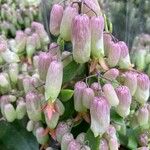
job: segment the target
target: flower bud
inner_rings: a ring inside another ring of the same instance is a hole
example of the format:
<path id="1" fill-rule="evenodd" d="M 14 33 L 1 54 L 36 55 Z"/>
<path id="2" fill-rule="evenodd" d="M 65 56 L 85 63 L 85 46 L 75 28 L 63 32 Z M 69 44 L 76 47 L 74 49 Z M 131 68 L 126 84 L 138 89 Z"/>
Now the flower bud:
<path id="1" fill-rule="evenodd" d="M 49 53 L 43 52 L 41 52 L 38 59 L 38 69 L 39 75 L 41 80 L 45 81 L 46 79 L 47 72 L 51 62 L 51 57 L 47 54 Z"/>
<path id="2" fill-rule="evenodd" d="M 84 108 L 85 106 L 88 110 L 90 107 L 91 103 L 94 98 L 94 91 L 90 88 L 85 88 L 83 91 L 82 101 Z"/>
<path id="3" fill-rule="evenodd" d="M 32 85 L 31 77 L 29 76 L 27 76 L 23 78 L 23 84 L 24 92 L 27 93 L 34 90 L 33 83 Z"/>
<path id="4" fill-rule="evenodd" d="M 36 48 L 38 51 L 41 47 L 42 46 L 40 41 L 40 37 L 37 33 L 33 33 L 32 36 L 33 37 L 35 41 Z"/>
<path id="5" fill-rule="evenodd" d="M 13 122 L 16 118 L 16 112 L 12 104 L 8 104 L 4 105 L 4 110 L 5 118 L 6 118 L 8 122 Z"/>
<path id="6" fill-rule="evenodd" d="M 119 75 L 119 70 L 115 68 L 113 68 L 104 73 L 103 77 L 109 80 L 111 80 L 111 81 L 116 79 Z"/>
<path id="7" fill-rule="evenodd" d="M 120 86 L 115 89 L 118 97 L 119 99 L 119 104 L 116 108 L 116 112 L 122 117 L 127 117 L 125 116 L 129 115 L 130 111 L 130 107 L 132 98 L 129 90 L 128 87 L 124 86 Z"/>
<path id="8" fill-rule="evenodd" d="M 17 97 L 13 95 L 6 95 L 6 97 L 7 97 L 9 102 L 11 103 L 16 101 Z"/>
<path id="9" fill-rule="evenodd" d="M 81 148 L 81 144 L 75 140 L 73 139 L 68 145 L 67 150 L 80 150 Z"/>
<path id="10" fill-rule="evenodd" d="M 110 150 L 119 150 L 119 145 L 117 139 L 111 138 L 109 141 L 109 146 Z"/>
<path id="11" fill-rule="evenodd" d="M 61 89 L 62 82 L 63 76 L 63 67 L 62 62 L 54 61 L 50 64 L 50 65 L 47 73 L 45 87 L 45 99 L 48 100 L 49 100 L 53 102 L 55 101 Z"/>
<path id="12" fill-rule="evenodd" d="M 92 88 L 95 94 L 95 96 L 99 96 L 102 89 L 101 90 L 101 85 L 97 82 L 93 82 L 91 85 L 91 90 Z"/>
<path id="13" fill-rule="evenodd" d="M 116 130 L 114 126 L 110 125 L 108 129 L 107 130 L 104 135 L 107 140 L 109 141 L 111 138 L 116 139 L 117 139 L 116 132 Z"/>
<path id="14" fill-rule="evenodd" d="M 48 115 L 48 114 L 45 110 L 44 115 L 45 113 L 45 120 L 47 125 L 50 129 L 54 129 L 57 125 L 59 119 L 59 115 L 60 116 L 58 112 L 52 112 L 52 115 L 50 119 Z"/>
<path id="15" fill-rule="evenodd" d="M 147 146 L 148 144 L 148 135 L 145 133 L 144 133 L 140 135 L 139 138 L 139 142 L 140 146 Z"/>
<path id="16" fill-rule="evenodd" d="M 16 110 L 17 119 L 20 119 L 18 120 L 23 119 L 24 115 L 25 117 L 26 111 L 26 103 L 23 101 L 19 101 L 17 105 Z"/>
<path id="17" fill-rule="evenodd" d="M 149 77 L 145 74 L 139 74 L 137 77 L 137 88 L 134 96 L 135 96 L 136 101 L 137 101 L 142 104 L 146 102 L 148 100 L 149 96 L 149 92 L 150 84 Z"/>
<path id="18" fill-rule="evenodd" d="M 60 27 L 60 36 L 66 41 L 70 41 L 71 39 L 71 27 L 73 18 L 78 14 L 77 9 L 73 7 L 69 6 L 67 6 L 64 11 Z"/>
<path id="19" fill-rule="evenodd" d="M 36 22 L 32 22 L 31 27 L 34 31 L 35 30 L 38 35 L 39 35 L 41 43 L 42 43 L 42 45 L 48 44 L 49 42 L 49 38 L 44 28 L 43 24 Z"/>
<path id="20" fill-rule="evenodd" d="M 37 94 L 33 92 L 28 92 L 26 95 L 26 103 L 27 113 L 30 120 L 37 121 L 41 120 L 42 116 L 40 109 L 41 107 L 41 100 L 38 94 Z"/>
<path id="21" fill-rule="evenodd" d="M 34 124 L 33 131 L 33 135 L 36 136 L 36 130 L 41 127 L 43 128 L 43 126 L 41 122 L 33 122 Z"/>
<path id="22" fill-rule="evenodd" d="M 83 132 L 79 134 L 76 138 L 76 140 L 82 144 L 84 144 L 86 136 L 87 135 Z"/>
<path id="23" fill-rule="evenodd" d="M 99 150 L 109 150 L 109 146 L 108 145 L 107 140 L 103 139 L 101 139 L 99 147 Z"/>
<path id="24" fill-rule="evenodd" d="M 90 21 L 87 15 L 83 14 L 85 15 L 79 15 L 75 16 L 72 22 L 72 40 L 73 52 L 73 56 L 74 60 L 78 63 L 83 63 L 87 62 L 90 58 L 91 48 L 91 34 L 90 25 Z"/>
<path id="25" fill-rule="evenodd" d="M 95 16 L 101 16 L 102 12 L 101 14 L 101 10 L 98 2 L 97 0 L 92 1 L 94 0 L 84 0 L 83 11 L 82 9 L 83 14 L 86 14 L 90 17 L 97 15 Z"/>
<path id="26" fill-rule="evenodd" d="M 85 83 L 81 81 L 80 81 L 75 84 L 74 95 L 74 107 L 77 112 L 83 112 L 87 109 L 83 106 L 82 98 L 83 100 L 83 92 L 85 88 L 86 90 L 86 86 L 87 87 Z"/>
<path id="27" fill-rule="evenodd" d="M 110 122 L 110 107 L 106 99 L 104 98 L 106 97 L 95 97 L 91 104 L 90 110 L 91 120 L 91 127 L 90 127 L 93 132 L 95 137 L 96 137 L 101 134 L 102 134 L 106 131 L 109 126 Z"/>
<path id="28" fill-rule="evenodd" d="M 119 67 L 122 69 L 128 69 L 132 66 L 131 65 L 130 59 L 129 52 L 128 48 L 125 42 L 122 41 L 118 42 L 118 43 L 120 47 L 121 53 L 120 54 Z"/>
<path id="29" fill-rule="evenodd" d="M 108 101 L 111 107 L 112 106 L 117 106 L 119 104 L 119 100 L 115 91 L 112 85 L 108 83 L 109 84 L 105 84 L 103 87 L 103 90 L 104 94 Z"/>
<path id="30" fill-rule="evenodd" d="M 13 83 L 17 83 L 19 71 L 19 65 L 17 63 L 13 63 L 9 65 L 9 76 L 11 80 Z"/>
<path id="31" fill-rule="evenodd" d="M 138 50 L 136 53 L 135 60 L 135 65 L 137 69 L 138 70 L 143 71 L 144 70 L 146 66 L 145 62 L 146 52 L 145 50 L 141 49 L 142 50 Z"/>
<path id="32" fill-rule="evenodd" d="M 47 147 L 46 150 L 55 150 L 51 147 Z"/>
<path id="33" fill-rule="evenodd" d="M 104 51 L 103 36 L 104 24 L 104 20 L 102 16 L 96 17 L 94 15 L 91 19 L 91 51 L 92 57 L 96 58 L 100 58 L 104 56 Z"/>
<path id="34" fill-rule="evenodd" d="M 65 108 L 62 102 L 58 99 L 55 101 L 55 108 L 57 112 L 58 112 L 60 116 L 64 114 L 65 110 Z"/>
<path id="35" fill-rule="evenodd" d="M 60 32 L 60 27 L 63 15 L 63 7 L 62 6 L 58 4 L 54 4 L 52 7 L 51 13 L 50 16 L 50 30 L 51 34 L 56 35 L 54 36 L 58 36 Z"/>
<path id="36" fill-rule="evenodd" d="M 128 87 L 132 96 L 135 94 L 137 87 L 137 75 L 133 72 L 126 72 L 125 75 L 124 85 Z"/>
<path id="37" fill-rule="evenodd" d="M 140 126 L 142 126 L 148 124 L 149 114 L 149 112 L 146 106 L 144 106 L 140 108 L 139 109 L 137 112 L 137 120 Z"/>
<path id="38" fill-rule="evenodd" d="M 0 107 L 1 113 L 5 118 L 4 107 L 7 103 L 8 105 L 9 103 L 8 96 L 4 95 L 0 97 Z"/>
<path id="39" fill-rule="evenodd" d="M 34 126 L 34 122 L 31 120 L 29 120 L 26 127 L 27 131 L 29 132 L 33 131 Z"/>
<path id="40" fill-rule="evenodd" d="M 15 63 L 20 62 L 20 60 L 17 54 L 13 52 L 8 49 L 6 51 L 2 52 L 0 52 L 1 55 L 4 60 L 8 63 Z"/>
<path id="41" fill-rule="evenodd" d="M 107 34 L 102 35 L 104 36 L 104 51 L 106 56 L 108 56 L 110 47 L 111 45 L 112 39 L 111 35 L 106 33 Z"/>
<path id="42" fill-rule="evenodd" d="M 10 81 L 9 80 L 5 75 L 4 73 L 0 73 L 0 93 L 3 94 L 9 92 L 11 89 Z"/>
<path id="43" fill-rule="evenodd" d="M 44 128 L 42 127 L 40 127 L 36 129 L 36 137 L 39 144 L 46 144 L 48 142 L 49 138 L 48 134 L 45 134 L 44 132 Z"/>
<path id="44" fill-rule="evenodd" d="M 33 58 L 33 65 L 35 69 L 38 69 L 38 65 L 39 61 L 40 60 L 38 55 L 35 55 Z"/>
<path id="45" fill-rule="evenodd" d="M 70 132 L 71 128 L 70 127 L 67 123 L 64 122 L 60 122 L 57 126 L 56 131 L 56 138 L 59 143 L 61 143 L 63 135 L 66 133 Z"/>
<path id="46" fill-rule="evenodd" d="M 110 44 L 110 48 L 109 48 L 107 61 L 109 66 L 112 67 L 114 67 L 118 64 L 120 57 L 121 50 L 119 44 L 117 43 L 115 43 L 111 41 Z"/>
<path id="47" fill-rule="evenodd" d="M 30 58 L 31 59 L 36 50 L 36 45 L 35 40 L 33 35 L 31 35 L 27 37 L 26 48 L 26 50 L 28 58 Z"/>
<path id="48" fill-rule="evenodd" d="M 65 133 L 62 138 L 61 143 L 61 150 L 67 150 L 68 145 L 74 138 L 72 134 L 70 133 Z"/>
<path id="49" fill-rule="evenodd" d="M 22 31 L 20 30 L 16 32 L 15 43 L 15 50 L 16 48 L 15 52 L 17 53 L 20 53 L 24 51 L 26 47 L 26 38 L 27 40 L 26 34 Z"/>

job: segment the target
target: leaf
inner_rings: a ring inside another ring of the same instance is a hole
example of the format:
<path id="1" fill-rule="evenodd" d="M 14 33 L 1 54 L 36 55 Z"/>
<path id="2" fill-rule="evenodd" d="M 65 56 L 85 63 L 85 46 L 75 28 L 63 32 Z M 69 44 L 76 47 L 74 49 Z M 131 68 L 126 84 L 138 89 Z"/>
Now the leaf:
<path id="1" fill-rule="evenodd" d="M 89 129 L 86 134 L 86 141 L 87 141 L 89 146 L 90 146 L 92 150 L 99 150 L 100 138 L 101 137 L 94 137 L 94 135 L 92 131 L 90 130 L 92 129 Z"/>
<path id="2" fill-rule="evenodd" d="M 111 121 L 120 125 L 123 125 L 124 123 L 124 119 L 116 113 L 116 111 L 112 109 L 110 115 L 111 113 Z"/>
<path id="3" fill-rule="evenodd" d="M 60 100 L 64 102 L 68 101 L 69 100 L 70 100 L 73 95 L 74 91 L 69 89 L 63 89 L 60 91 L 59 98 Z"/>
<path id="4" fill-rule="evenodd" d="M 12 123 L 4 122 L 6 121 L 1 121 L 0 124 L 0 149 L 3 150 L 38 150 L 39 148 L 39 146 L 37 142 L 35 137 L 32 134 L 32 133 L 27 132 L 25 128 L 20 121 L 16 121 Z"/>
<path id="5" fill-rule="evenodd" d="M 76 77 L 76 75 L 78 75 L 82 73 L 84 69 L 84 65 L 82 64 L 78 64 L 74 61 L 73 61 L 70 63 L 64 68 L 63 81 L 65 83 L 70 81 Z"/>

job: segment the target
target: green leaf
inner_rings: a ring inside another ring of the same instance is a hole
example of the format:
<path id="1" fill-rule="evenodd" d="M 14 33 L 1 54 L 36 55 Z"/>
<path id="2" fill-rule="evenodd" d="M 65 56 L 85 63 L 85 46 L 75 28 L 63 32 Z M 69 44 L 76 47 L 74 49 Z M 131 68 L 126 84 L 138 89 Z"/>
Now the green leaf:
<path id="1" fill-rule="evenodd" d="M 69 89 L 63 89 L 60 91 L 59 98 L 60 100 L 64 102 L 68 101 L 69 100 L 70 100 L 73 95 L 74 91 Z"/>
<path id="2" fill-rule="evenodd" d="M 27 132 L 24 126 L 22 125 L 25 123 L 18 121 L 16 121 L 12 123 L 8 123 L 4 121 L 1 121 L 0 124 L 0 149 L 3 150 L 38 150 L 39 148 L 39 146 L 37 142 L 35 137 L 32 134 L 32 133 Z"/>
<path id="3" fill-rule="evenodd" d="M 86 140 L 88 143 L 92 150 L 99 150 L 100 138 L 101 137 L 94 137 L 94 135 L 92 131 L 90 130 L 92 129 L 89 129 L 86 134 Z"/>
<path id="4" fill-rule="evenodd" d="M 78 64 L 74 61 L 73 61 L 67 65 L 64 69 L 63 80 L 64 83 L 68 82 L 75 78 L 77 74 L 78 75 L 81 74 L 84 70 L 84 65 L 82 64 Z"/>
<path id="5" fill-rule="evenodd" d="M 124 119 L 116 113 L 116 111 L 112 109 L 110 115 L 111 113 L 111 121 L 120 125 L 123 125 L 124 123 Z"/>

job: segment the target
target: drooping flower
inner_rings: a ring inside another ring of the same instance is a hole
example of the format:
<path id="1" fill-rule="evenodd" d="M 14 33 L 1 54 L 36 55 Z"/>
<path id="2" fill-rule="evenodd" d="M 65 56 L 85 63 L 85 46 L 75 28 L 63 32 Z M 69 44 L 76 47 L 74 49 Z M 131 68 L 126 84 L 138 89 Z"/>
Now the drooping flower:
<path id="1" fill-rule="evenodd" d="M 96 58 L 100 58 L 104 56 L 104 51 L 103 36 L 104 24 L 104 20 L 102 16 L 97 17 L 93 16 L 90 21 L 91 23 L 91 51 L 92 57 Z"/>
<path id="2" fill-rule="evenodd" d="M 126 72 L 125 74 L 124 85 L 128 87 L 130 91 L 132 96 L 135 94 L 137 87 L 137 74 L 133 72 Z"/>
<path id="3" fill-rule="evenodd" d="M 121 41 L 118 42 L 118 43 L 120 47 L 121 53 L 120 54 L 119 67 L 122 69 L 129 69 L 131 67 L 131 63 L 130 59 L 129 52 L 128 48 L 125 42 Z"/>
<path id="4" fill-rule="evenodd" d="M 137 101 L 142 104 L 146 102 L 148 100 L 149 94 L 150 83 L 149 78 L 146 74 L 138 74 L 137 77 L 137 87 L 136 91 L 134 95 L 136 100 Z"/>
<path id="5" fill-rule="evenodd" d="M 90 127 L 93 132 L 95 137 L 97 137 L 97 136 L 102 134 L 108 129 L 110 122 L 110 107 L 105 97 L 95 97 L 91 104 L 90 110 L 91 120 L 91 127 Z"/>
<path id="6" fill-rule="evenodd" d="M 60 32 L 60 27 L 63 15 L 63 7 L 62 6 L 58 4 L 54 4 L 52 7 L 52 9 L 50 15 L 50 30 L 51 34 L 56 35 L 54 36 L 58 36 Z"/>
<path id="7" fill-rule="evenodd" d="M 130 107 L 132 98 L 129 88 L 125 86 L 120 86 L 115 89 L 115 90 L 117 94 L 119 100 L 119 104 L 116 108 L 117 113 L 121 116 L 123 117 L 127 117 L 125 116 L 129 115 L 130 111 Z"/>
<path id="8" fill-rule="evenodd" d="M 27 112 L 29 119 L 33 120 L 34 121 L 38 121 L 42 119 L 41 106 L 41 100 L 38 94 L 34 92 L 28 92 L 26 95 L 26 104 Z"/>
<path id="9" fill-rule="evenodd" d="M 51 62 L 50 66 L 49 66 L 46 78 L 45 89 L 45 99 L 50 101 L 53 102 L 55 101 L 58 96 L 59 92 L 60 92 L 62 83 L 63 75 L 63 67 L 62 62 L 56 61 L 52 61 L 54 62 Z"/>
<path id="10" fill-rule="evenodd" d="M 91 102 L 94 98 L 94 91 L 90 88 L 85 88 L 83 91 L 82 101 L 84 108 L 85 106 L 88 110 L 90 108 Z"/>
<path id="11" fill-rule="evenodd" d="M 78 63 L 83 63 L 87 62 L 90 58 L 91 48 L 91 34 L 90 25 L 90 21 L 87 15 L 85 14 L 83 15 L 79 15 L 75 16 L 72 22 L 72 42 L 73 52 L 73 56 L 74 60 Z"/>
<path id="12" fill-rule="evenodd" d="M 110 43 L 110 46 L 108 52 L 108 56 L 107 61 L 109 66 L 112 67 L 116 67 L 114 66 L 118 65 L 118 63 L 120 59 L 121 50 L 119 44 L 118 43 L 114 43 L 112 40 Z"/>
<path id="13" fill-rule="evenodd" d="M 99 96 L 102 89 L 100 83 L 96 82 L 93 82 L 91 85 L 91 90 L 92 88 L 95 94 L 95 96 Z"/>
<path id="14" fill-rule="evenodd" d="M 119 104 L 119 100 L 117 95 L 112 85 L 110 84 L 106 84 L 103 86 L 103 90 L 104 94 L 108 101 L 110 105 L 111 106 L 117 106 Z"/>
<path id="15" fill-rule="evenodd" d="M 77 112 L 84 112 L 86 109 L 83 105 L 82 101 L 83 97 L 83 93 L 84 89 L 88 88 L 87 87 L 85 83 L 81 81 L 80 81 L 75 84 L 74 95 L 74 107 Z"/>
<path id="16" fill-rule="evenodd" d="M 64 11 L 61 24 L 60 27 L 60 36 L 66 41 L 70 41 L 71 39 L 71 31 L 72 21 L 73 19 L 78 13 L 76 8 L 69 6 L 67 6 Z"/>

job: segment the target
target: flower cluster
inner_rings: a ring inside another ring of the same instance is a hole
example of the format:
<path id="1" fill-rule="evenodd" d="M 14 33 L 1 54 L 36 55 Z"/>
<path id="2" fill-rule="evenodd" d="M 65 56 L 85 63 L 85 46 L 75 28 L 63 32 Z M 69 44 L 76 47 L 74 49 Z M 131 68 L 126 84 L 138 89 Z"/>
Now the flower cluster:
<path id="1" fill-rule="evenodd" d="M 49 28 L 52 37 L 51 42 L 42 24 L 37 22 L 32 22 L 30 27 L 26 28 L 24 31 L 20 30 L 16 32 L 15 39 L 7 39 L 1 35 L 0 40 L 0 62 L 1 66 L 0 71 L 0 107 L 3 118 L 9 122 L 13 122 L 16 119 L 24 119 L 25 116 L 29 118 L 26 126 L 27 131 L 32 132 L 35 136 L 39 144 L 47 150 L 54 149 L 47 145 L 51 139 L 55 140 L 57 146 L 63 150 L 118 150 L 122 147 L 133 149 L 145 150 L 149 149 L 149 142 L 150 136 L 148 132 L 150 129 L 150 105 L 148 101 L 150 89 L 150 81 L 148 75 L 142 72 L 135 70 L 131 64 L 128 47 L 125 42 L 117 40 L 111 33 L 106 32 L 106 23 L 97 0 L 69 1 L 56 3 L 51 7 Z"/>

